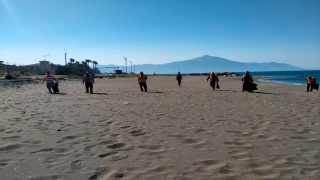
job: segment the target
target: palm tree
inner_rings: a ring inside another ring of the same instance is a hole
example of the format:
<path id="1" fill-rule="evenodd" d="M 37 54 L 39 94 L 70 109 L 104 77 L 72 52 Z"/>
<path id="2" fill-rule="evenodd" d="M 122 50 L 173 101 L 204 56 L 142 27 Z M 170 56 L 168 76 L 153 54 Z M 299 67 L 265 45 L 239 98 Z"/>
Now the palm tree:
<path id="1" fill-rule="evenodd" d="M 92 62 L 94 66 L 92 67 L 95 68 L 96 68 L 96 65 L 99 64 L 95 61 Z"/>
<path id="2" fill-rule="evenodd" d="M 81 64 L 86 65 L 87 65 L 87 62 L 83 61 L 81 61 Z"/>
<path id="3" fill-rule="evenodd" d="M 96 61 L 92 61 L 92 66 L 93 64 L 92 70 L 94 67 L 94 62 Z"/>
<path id="4" fill-rule="evenodd" d="M 70 58 L 70 62 L 72 65 L 75 61 L 73 58 Z"/>
<path id="5" fill-rule="evenodd" d="M 0 61 L 0 64 L 3 64 L 3 61 Z"/>
<path id="6" fill-rule="evenodd" d="M 75 64 L 80 64 L 79 61 L 75 61 Z"/>
<path id="7" fill-rule="evenodd" d="M 89 59 L 85 59 L 85 60 L 87 63 L 89 67 L 90 62 L 93 62 Z"/>

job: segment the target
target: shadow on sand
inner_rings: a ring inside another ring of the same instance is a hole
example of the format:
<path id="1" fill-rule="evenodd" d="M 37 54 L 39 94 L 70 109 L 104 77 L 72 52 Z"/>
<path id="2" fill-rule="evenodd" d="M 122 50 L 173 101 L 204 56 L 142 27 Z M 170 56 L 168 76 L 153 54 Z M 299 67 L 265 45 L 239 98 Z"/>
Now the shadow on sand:
<path id="1" fill-rule="evenodd" d="M 56 92 L 58 93 L 51 93 L 54 95 L 67 95 L 67 93 L 62 93 Z"/>
<path id="2" fill-rule="evenodd" d="M 255 93 L 263 94 L 267 94 L 280 95 L 278 94 L 273 93 L 261 92 L 252 92 Z"/>
<path id="3" fill-rule="evenodd" d="M 216 91 L 225 91 L 234 92 L 238 92 L 240 91 L 230 90 L 223 90 L 219 89 Z"/>
<path id="4" fill-rule="evenodd" d="M 152 92 L 151 90 L 151 92 L 149 91 L 146 93 L 164 93 L 162 92 L 156 91 Z"/>
<path id="5" fill-rule="evenodd" d="M 104 95 L 109 95 L 106 93 L 93 93 L 91 94 Z"/>

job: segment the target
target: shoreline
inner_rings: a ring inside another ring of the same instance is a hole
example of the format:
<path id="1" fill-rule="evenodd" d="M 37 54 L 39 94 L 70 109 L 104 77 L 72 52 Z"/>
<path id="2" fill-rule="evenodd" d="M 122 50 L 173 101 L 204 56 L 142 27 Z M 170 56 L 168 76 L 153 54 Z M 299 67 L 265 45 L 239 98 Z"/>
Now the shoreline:
<path id="1" fill-rule="evenodd" d="M 290 85 L 299 86 L 306 86 L 307 84 L 307 83 L 305 79 L 307 77 L 303 76 L 290 77 L 288 76 L 271 76 L 273 77 L 267 76 L 254 76 L 256 77 L 258 82 L 263 82 L 267 83 L 280 84 Z"/>

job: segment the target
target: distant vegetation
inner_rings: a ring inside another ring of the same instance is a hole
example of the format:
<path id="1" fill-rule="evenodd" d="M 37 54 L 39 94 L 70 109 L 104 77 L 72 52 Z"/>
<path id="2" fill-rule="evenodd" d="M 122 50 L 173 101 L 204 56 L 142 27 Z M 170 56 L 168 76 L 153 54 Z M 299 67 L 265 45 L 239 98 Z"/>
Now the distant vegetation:
<path id="1" fill-rule="evenodd" d="M 69 64 L 65 66 L 57 66 L 55 72 L 56 75 L 76 75 L 81 76 L 85 74 L 86 72 L 87 71 L 92 72 L 92 69 L 86 64 Z"/>
<path id="2" fill-rule="evenodd" d="M 21 66 L 9 65 L 0 64 L 0 77 L 3 77 L 7 70 L 9 70 L 11 74 L 15 76 L 26 75 L 33 75 L 34 73 L 32 71 L 28 70 Z"/>

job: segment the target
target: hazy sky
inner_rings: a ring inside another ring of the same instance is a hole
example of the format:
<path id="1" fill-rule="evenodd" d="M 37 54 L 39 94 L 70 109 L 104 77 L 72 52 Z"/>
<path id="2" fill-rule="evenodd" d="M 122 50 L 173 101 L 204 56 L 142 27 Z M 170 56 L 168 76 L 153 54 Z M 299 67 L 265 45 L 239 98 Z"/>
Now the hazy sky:
<path id="1" fill-rule="evenodd" d="M 101 64 L 111 64 L 124 65 L 124 57 L 136 64 L 157 64 L 190 59 L 204 55 L 216 56 L 240 62 L 273 62 L 286 63 L 308 69 L 320 69 L 320 0 L 0 0 L 0 60 L 11 63 L 24 64 L 31 64 L 44 59 L 44 55 L 49 54 L 46 59 L 57 64 L 64 64 L 64 48 L 67 48 L 67 61 L 71 58 L 81 62 L 86 59 L 94 60 Z"/>

